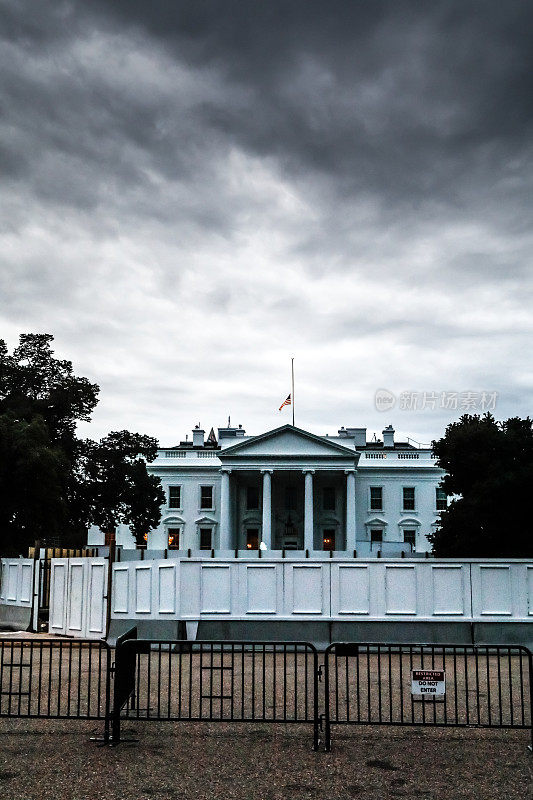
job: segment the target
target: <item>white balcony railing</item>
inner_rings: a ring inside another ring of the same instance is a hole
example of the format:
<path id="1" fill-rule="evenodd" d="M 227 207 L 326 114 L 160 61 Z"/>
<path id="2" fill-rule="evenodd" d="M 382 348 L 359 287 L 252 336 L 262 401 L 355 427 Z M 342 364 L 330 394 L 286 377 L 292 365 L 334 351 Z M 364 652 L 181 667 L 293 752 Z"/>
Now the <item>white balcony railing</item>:
<path id="1" fill-rule="evenodd" d="M 159 451 L 159 457 L 163 456 L 165 458 L 175 459 L 180 458 L 199 458 L 204 459 L 213 458 L 217 458 L 219 451 L 207 450 L 166 450 L 164 451 Z"/>

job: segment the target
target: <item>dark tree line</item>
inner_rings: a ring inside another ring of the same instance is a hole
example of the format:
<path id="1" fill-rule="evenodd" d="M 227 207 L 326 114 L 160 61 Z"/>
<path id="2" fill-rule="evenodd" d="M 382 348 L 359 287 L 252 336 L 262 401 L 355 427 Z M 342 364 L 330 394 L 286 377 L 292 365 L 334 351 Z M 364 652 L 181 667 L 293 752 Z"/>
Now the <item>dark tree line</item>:
<path id="1" fill-rule="evenodd" d="M 533 486 L 533 421 L 529 419 L 511 418 L 499 423 L 490 413 L 483 416 L 465 415 L 457 422 L 448 425 L 444 437 L 431 444 L 438 463 L 447 473 L 441 486 L 452 499 L 448 509 L 440 515 L 440 528 L 430 537 L 435 555 L 445 557 L 514 557 L 533 558 L 533 536 L 529 515 L 529 499 Z"/>
<path id="2" fill-rule="evenodd" d="M 99 387 L 85 378 L 74 375 L 71 361 L 55 359 L 51 346 L 53 336 L 46 334 L 25 334 L 20 336 L 19 346 L 10 354 L 4 341 L 0 339 L 0 554 L 21 554 L 37 539 L 57 538 L 66 546 L 84 544 L 87 526 L 95 524 L 105 531 L 113 531 L 119 523 L 128 523 L 139 542 L 148 530 L 157 526 L 164 495 L 158 478 L 147 473 L 146 464 L 155 458 L 158 444 L 154 438 L 126 431 L 112 432 L 98 442 L 76 437 L 77 422 L 88 421 L 98 401 Z"/>

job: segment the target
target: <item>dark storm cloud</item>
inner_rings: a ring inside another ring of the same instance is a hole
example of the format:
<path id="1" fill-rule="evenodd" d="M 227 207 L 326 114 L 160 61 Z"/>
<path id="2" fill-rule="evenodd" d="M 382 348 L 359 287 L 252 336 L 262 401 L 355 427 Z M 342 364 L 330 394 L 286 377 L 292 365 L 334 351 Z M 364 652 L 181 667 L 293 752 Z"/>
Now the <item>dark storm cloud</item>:
<path id="1" fill-rule="evenodd" d="M 504 390 L 527 405 L 533 382 L 521 358 L 531 335 L 531 231 L 533 79 L 532 4 L 520 2 L 447 2 L 270 0 L 260 3 L 230 0 L 90 0 L 2 0 L 0 66 L 0 142 L 3 317 L 9 339 L 22 329 L 52 330 L 69 355 L 105 387 L 98 424 L 142 426 L 143 415 L 166 431 L 201 411 L 204 418 L 241 407 L 260 426 L 274 386 L 283 381 L 287 348 L 296 350 L 309 401 L 309 424 L 330 425 L 330 413 L 317 416 L 326 373 L 340 399 L 327 407 L 354 419 L 335 419 L 332 424 L 365 424 L 373 413 L 370 400 L 377 385 L 401 390 L 427 382 L 427 390 L 474 386 Z M 171 420 L 164 408 L 173 394 L 180 406 Z M 431 420 L 405 422 L 431 434 Z M 500 386 L 482 386 L 484 377 Z"/>
<path id="2" fill-rule="evenodd" d="M 111 2 L 39 4 L 36 16 L 30 3 L 24 16 L 18 3 L 7 29 L 9 38 L 29 50 L 35 44 L 57 58 L 69 39 L 101 31 L 142 37 L 147 34 L 173 61 L 220 72 L 228 90 L 207 101 L 200 97 L 193 110 L 200 129 L 210 131 L 205 143 L 212 146 L 217 134 L 259 155 L 275 155 L 291 170 L 315 170 L 336 177 L 338 194 L 371 191 L 383 192 L 402 206 L 434 198 L 435 189 L 450 202 L 468 200 L 477 185 L 489 189 L 495 178 L 509 176 L 522 165 L 508 163 L 529 148 L 533 105 L 533 79 L 531 37 L 532 8 L 528 3 L 487 3 L 273 2 L 256 4 L 239 2 Z M 174 115 L 180 99 L 171 100 L 167 109 L 161 106 L 163 93 L 148 96 L 141 86 L 113 86 L 112 76 L 98 85 L 85 86 L 83 70 L 68 70 L 45 91 L 41 82 L 17 87 L 25 101 L 46 118 L 56 109 L 59 95 L 70 117 L 90 122 L 80 141 L 70 143 L 68 124 L 59 143 L 63 152 L 72 148 L 83 158 L 100 158 L 106 165 L 115 158 L 118 172 L 122 162 L 109 142 L 125 140 L 150 152 L 151 160 L 165 175 L 187 171 L 186 155 L 195 144 Z M 243 96 L 232 96 L 231 86 L 245 89 Z M 200 153 L 192 153 L 195 166 L 201 162 Z"/>
<path id="3" fill-rule="evenodd" d="M 228 108 L 223 101 L 204 110 L 206 123 L 237 135 L 262 154 L 274 152 L 321 169 L 343 173 L 348 165 L 364 172 L 346 176 L 348 182 L 379 182 L 395 164 L 391 184 L 426 192 L 446 175 L 446 164 L 434 164 L 423 180 L 412 174 L 413 167 L 426 166 L 433 155 L 452 157 L 456 150 L 473 157 L 479 144 L 507 140 L 513 145 L 526 144 L 533 111 L 533 81 L 531 38 L 532 7 L 523 2 L 385 2 L 274 2 L 254 4 L 223 0 L 219 2 L 141 3 L 124 1 L 97 4 L 104 14 L 115 16 L 117 26 L 136 27 L 150 33 L 173 57 L 201 67 L 213 66 L 222 71 L 228 81 L 250 88 L 255 114 L 248 114 L 248 108 Z M 366 163 L 373 155 L 385 160 L 381 165 Z"/>

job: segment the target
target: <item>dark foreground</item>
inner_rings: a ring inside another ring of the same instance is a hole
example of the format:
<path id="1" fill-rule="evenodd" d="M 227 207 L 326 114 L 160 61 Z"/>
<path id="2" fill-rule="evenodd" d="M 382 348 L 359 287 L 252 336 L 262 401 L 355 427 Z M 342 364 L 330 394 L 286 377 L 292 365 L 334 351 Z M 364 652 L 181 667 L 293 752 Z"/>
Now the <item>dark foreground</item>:
<path id="1" fill-rule="evenodd" d="M 336 729 L 332 753 L 312 752 L 309 726 L 190 723 L 153 723 L 125 721 L 123 735 L 136 736 L 138 743 L 126 742 L 116 748 L 99 747 L 88 739 L 92 732 L 101 733 L 101 725 L 88 722 L 4 719 L 0 721 L 0 797 L 4 800 L 114 800 L 119 798 L 201 800 L 224 798 L 228 800 L 265 800 L 317 798 L 340 800 L 347 798 L 420 798 L 427 800 L 533 798 L 533 756 L 528 752 L 529 734 L 523 731 L 356 727 Z"/>

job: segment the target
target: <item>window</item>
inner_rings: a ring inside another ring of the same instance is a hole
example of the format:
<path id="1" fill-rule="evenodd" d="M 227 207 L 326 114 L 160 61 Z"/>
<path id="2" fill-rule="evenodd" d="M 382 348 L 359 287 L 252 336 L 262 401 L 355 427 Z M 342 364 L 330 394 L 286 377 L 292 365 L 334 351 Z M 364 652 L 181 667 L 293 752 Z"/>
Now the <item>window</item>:
<path id="1" fill-rule="evenodd" d="M 323 532 L 323 551 L 335 551 L 335 529 L 325 529 Z"/>
<path id="2" fill-rule="evenodd" d="M 200 509 L 213 509 L 213 486 L 200 486 Z"/>
<path id="3" fill-rule="evenodd" d="M 381 543 L 383 540 L 383 530 L 381 529 L 372 529 L 371 532 L 371 542 L 374 543 Z"/>
<path id="4" fill-rule="evenodd" d="M 410 544 L 414 550 L 416 541 L 416 529 L 404 529 L 403 535 L 404 542 Z"/>
<path id="5" fill-rule="evenodd" d="M 168 500 L 168 507 L 174 509 L 181 509 L 181 486 L 168 486 L 169 493 Z"/>
<path id="6" fill-rule="evenodd" d="M 296 510 L 296 488 L 293 486 L 286 486 L 285 489 L 285 509 L 290 511 L 291 510 Z"/>
<path id="7" fill-rule="evenodd" d="M 212 547 L 211 539 L 212 541 L 212 532 L 211 528 L 200 528 L 200 550 L 210 550 Z M 211 488 L 210 486 L 206 488 Z"/>
<path id="8" fill-rule="evenodd" d="M 415 487 L 403 487 L 403 510 L 415 510 Z"/>
<path id="9" fill-rule="evenodd" d="M 383 506 L 383 491 L 382 487 L 370 487 L 370 506 L 371 510 L 382 510 Z"/>
<path id="10" fill-rule="evenodd" d="M 257 528 L 248 528 L 247 531 L 246 548 L 252 550 L 257 550 L 259 546 L 259 532 Z"/>
<path id="11" fill-rule="evenodd" d="M 247 510 L 255 510 L 259 508 L 259 491 L 257 486 L 248 486 L 247 491 L 246 506 Z"/>
<path id="12" fill-rule="evenodd" d="M 437 511 L 442 511 L 447 509 L 447 496 L 445 491 L 441 488 L 436 488 L 436 507 Z"/>
<path id="13" fill-rule="evenodd" d="M 334 487 L 323 487 L 323 510 L 327 510 L 334 511 L 336 507 L 335 500 L 336 500 Z"/>
<path id="14" fill-rule="evenodd" d="M 167 532 L 168 534 L 168 549 L 179 549 L 179 538 L 180 530 L 179 528 L 169 527 Z"/>

